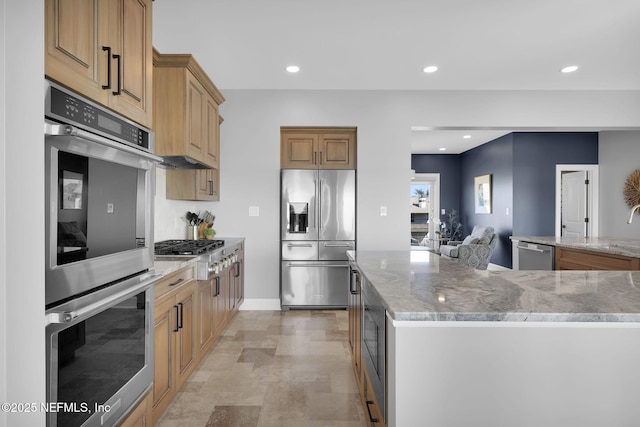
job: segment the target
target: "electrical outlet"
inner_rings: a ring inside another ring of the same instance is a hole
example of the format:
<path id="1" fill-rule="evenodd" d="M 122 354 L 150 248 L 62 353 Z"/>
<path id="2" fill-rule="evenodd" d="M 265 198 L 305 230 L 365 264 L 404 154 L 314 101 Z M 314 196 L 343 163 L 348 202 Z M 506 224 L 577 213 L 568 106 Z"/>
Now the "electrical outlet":
<path id="1" fill-rule="evenodd" d="M 506 215 L 510 215 L 510 209 L 508 208 L 506 208 Z"/>
<path id="2" fill-rule="evenodd" d="M 109 214 L 114 213 L 114 204 L 112 203 L 107 203 L 107 213 Z"/>
<path id="3" fill-rule="evenodd" d="M 249 216 L 254 217 L 258 217 L 259 215 L 259 206 L 250 206 L 249 209 Z"/>
<path id="4" fill-rule="evenodd" d="M 380 206 L 380 216 L 387 216 L 387 206 Z"/>
<path id="5" fill-rule="evenodd" d="M 444 209 L 445 208 L 441 209 L 441 215 L 445 215 L 446 214 L 446 210 Z"/>

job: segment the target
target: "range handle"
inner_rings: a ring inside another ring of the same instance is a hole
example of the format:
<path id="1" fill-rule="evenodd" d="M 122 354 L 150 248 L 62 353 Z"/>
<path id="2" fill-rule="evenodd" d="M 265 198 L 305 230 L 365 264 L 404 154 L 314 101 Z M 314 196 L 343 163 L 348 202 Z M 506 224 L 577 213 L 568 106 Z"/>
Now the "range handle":
<path id="1" fill-rule="evenodd" d="M 330 264 L 308 263 L 301 263 L 297 262 L 299 263 L 287 263 L 286 267 L 317 267 L 322 268 L 326 267 L 337 268 L 345 268 L 349 266 L 346 264 Z"/>

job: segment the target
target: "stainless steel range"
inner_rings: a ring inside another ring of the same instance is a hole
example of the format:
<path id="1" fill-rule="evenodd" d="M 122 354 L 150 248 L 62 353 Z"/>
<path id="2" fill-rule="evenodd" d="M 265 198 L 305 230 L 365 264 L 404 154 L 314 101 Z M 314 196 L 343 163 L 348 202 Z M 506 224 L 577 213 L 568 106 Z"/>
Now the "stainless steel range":
<path id="1" fill-rule="evenodd" d="M 197 280 L 209 280 L 213 277 L 232 266 L 239 266 L 237 253 L 238 249 L 234 244 L 225 246 L 225 240 L 168 240 L 155 243 L 155 249 L 156 259 L 160 260 L 164 260 L 197 256 Z"/>

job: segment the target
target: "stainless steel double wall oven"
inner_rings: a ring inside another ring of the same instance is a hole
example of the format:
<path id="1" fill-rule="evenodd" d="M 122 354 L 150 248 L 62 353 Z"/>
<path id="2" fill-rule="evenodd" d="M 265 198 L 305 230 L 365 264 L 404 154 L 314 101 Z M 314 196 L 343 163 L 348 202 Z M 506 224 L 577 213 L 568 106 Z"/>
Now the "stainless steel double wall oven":
<path id="1" fill-rule="evenodd" d="M 160 277 L 154 274 L 153 209 L 155 163 L 161 159 L 153 155 L 153 133 L 58 85 L 45 80 L 45 139 L 46 179 L 45 276 L 47 372 L 47 401 L 58 410 L 48 412 L 47 425 L 68 427 L 114 425 L 148 390 L 153 380 L 153 284 Z"/>

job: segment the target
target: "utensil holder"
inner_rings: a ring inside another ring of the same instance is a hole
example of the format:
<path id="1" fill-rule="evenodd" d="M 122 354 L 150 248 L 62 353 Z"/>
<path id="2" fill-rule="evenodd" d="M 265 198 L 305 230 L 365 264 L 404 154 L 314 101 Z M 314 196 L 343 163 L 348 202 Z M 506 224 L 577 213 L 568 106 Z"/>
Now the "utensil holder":
<path id="1" fill-rule="evenodd" d="M 190 225 L 188 226 L 187 227 L 187 240 L 198 240 L 199 238 L 199 227 L 196 225 Z"/>

